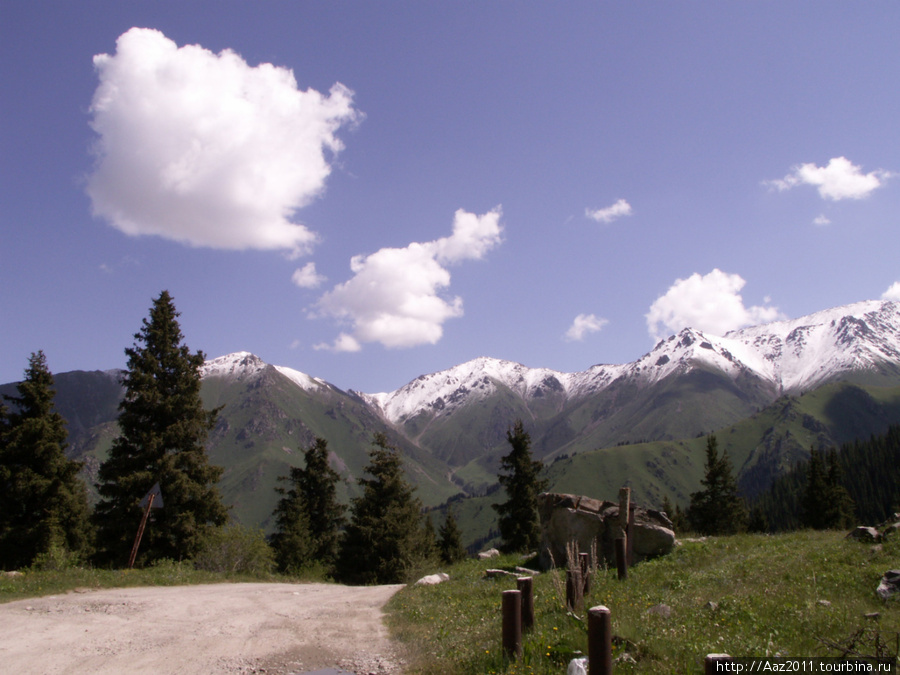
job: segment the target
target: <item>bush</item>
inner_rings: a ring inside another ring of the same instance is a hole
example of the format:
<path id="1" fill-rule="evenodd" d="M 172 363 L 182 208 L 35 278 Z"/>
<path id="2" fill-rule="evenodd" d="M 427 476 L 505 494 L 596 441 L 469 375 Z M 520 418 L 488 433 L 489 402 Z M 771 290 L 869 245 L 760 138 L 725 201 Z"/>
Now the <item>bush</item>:
<path id="1" fill-rule="evenodd" d="M 271 573 L 274 567 L 274 554 L 266 539 L 262 530 L 249 528 L 239 525 L 231 525 L 214 529 L 203 541 L 198 552 L 193 559 L 194 565 L 200 570 L 233 574 L 244 574 L 265 575 Z"/>

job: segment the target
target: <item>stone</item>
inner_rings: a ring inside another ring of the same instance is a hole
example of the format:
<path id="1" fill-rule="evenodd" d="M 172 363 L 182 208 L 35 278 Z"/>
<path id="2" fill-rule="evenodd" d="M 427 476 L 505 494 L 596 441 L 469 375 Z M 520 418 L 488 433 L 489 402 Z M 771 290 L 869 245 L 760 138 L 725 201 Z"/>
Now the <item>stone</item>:
<path id="1" fill-rule="evenodd" d="M 649 608 L 646 613 L 660 617 L 666 619 L 670 618 L 672 613 L 672 608 L 666 604 L 660 603 Z"/>
<path id="2" fill-rule="evenodd" d="M 896 536 L 899 531 L 900 533 L 900 522 L 895 522 L 883 528 L 881 532 L 882 541 L 890 537 Z"/>
<path id="3" fill-rule="evenodd" d="M 449 575 L 445 573 L 438 573 L 436 574 L 428 575 L 416 581 L 414 585 L 436 585 L 444 582 L 450 579 Z"/>
<path id="4" fill-rule="evenodd" d="M 846 538 L 862 542 L 877 543 L 881 540 L 881 536 L 877 529 L 873 527 L 859 526 L 847 534 Z"/>
<path id="5" fill-rule="evenodd" d="M 875 591 L 882 599 L 886 601 L 891 598 L 900 591 L 900 570 L 888 570 L 883 576 L 879 585 Z"/>
<path id="6" fill-rule="evenodd" d="M 556 493 L 542 493 L 538 498 L 538 508 L 541 524 L 541 547 L 539 559 L 542 569 L 567 567 L 567 545 L 574 543 L 580 553 L 590 553 L 595 542 L 599 561 L 591 561 L 592 565 L 604 562 L 610 566 L 615 566 L 615 541 L 619 528 L 619 507 L 617 503 L 575 495 Z M 633 517 L 631 549 L 632 563 L 670 553 L 674 548 L 676 541 L 672 523 L 663 512 L 631 504 Z"/>
<path id="7" fill-rule="evenodd" d="M 478 559 L 482 560 L 494 558 L 499 556 L 500 554 L 499 550 L 495 548 L 492 548 L 485 551 L 478 553 Z"/>

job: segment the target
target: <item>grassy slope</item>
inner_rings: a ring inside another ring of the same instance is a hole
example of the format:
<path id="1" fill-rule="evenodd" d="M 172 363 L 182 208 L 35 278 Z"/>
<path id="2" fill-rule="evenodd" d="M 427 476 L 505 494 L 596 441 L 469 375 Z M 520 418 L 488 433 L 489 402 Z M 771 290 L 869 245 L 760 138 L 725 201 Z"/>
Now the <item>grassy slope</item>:
<path id="1" fill-rule="evenodd" d="M 633 567 L 626 582 L 618 581 L 614 571 L 599 571 L 586 606 L 604 604 L 611 609 L 613 634 L 622 639 L 613 654 L 630 653 L 636 664 L 616 664 L 616 673 L 700 673 L 705 654 L 727 652 L 734 656 L 832 656 L 836 653 L 820 640 L 843 642 L 859 629 L 865 629 L 863 648 L 872 649 L 875 628 L 893 645 L 900 627 L 900 600 L 885 604 L 874 593 L 882 574 L 898 564 L 900 540 L 889 540 L 881 550 L 844 539 L 843 533 L 806 531 L 776 536 L 744 535 L 684 544 L 671 555 Z M 490 673 L 561 673 L 577 650 L 587 652 L 583 611 L 572 617 L 563 609 L 564 579 L 552 571 L 535 578 L 536 628 L 524 638 L 524 659 L 511 665 L 501 654 L 501 591 L 516 587 L 512 579 L 484 579 L 484 569 L 521 564 L 521 560 L 510 557 L 488 561 L 468 561 L 448 570 L 452 581 L 433 587 L 406 587 L 391 601 L 389 623 L 393 632 L 410 649 L 411 673 L 456 675 Z M 647 612 L 651 607 L 663 603 L 673 610 L 669 619 Z M 863 615 L 880 611 L 880 620 L 874 623 Z"/>

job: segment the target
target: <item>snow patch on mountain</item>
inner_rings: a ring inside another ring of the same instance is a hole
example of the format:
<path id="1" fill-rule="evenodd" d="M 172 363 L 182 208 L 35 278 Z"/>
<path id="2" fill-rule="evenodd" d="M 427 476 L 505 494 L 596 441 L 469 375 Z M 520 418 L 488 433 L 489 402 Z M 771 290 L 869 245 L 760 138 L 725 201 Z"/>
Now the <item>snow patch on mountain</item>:
<path id="1" fill-rule="evenodd" d="M 220 378 L 227 378 L 232 381 L 245 381 L 257 376 L 270 366 L 257 356 L 249 352 L 242 351 L 230 354 L 206 361 L 200 369 L 201 378 L 215 377 Z M 301 372 L 284 366 L 271 366 L 305 391 L 311 391 L 328 386 L 324 381 Z"/>
<path id="2" fill-rule="evenodd" d="M 564 373 L 544 368 L 529 368 L 518 363 L 488 358 L 480 358 L 437 373 L 422 376 L 393 392 L 362 396 L 381 411 L 388 420 L 397 423 L 423 412 L 445 414 L 460 406 L 478 401 L 496 392 L 499 386 L 504 386 L 526 400 L 545 395 L 556 395 L 570 400 L 602 391 L 622 377 L 643 386 L 652 385 L 668 377 L 701 368 L 721 373 L 734 379 L 748 375 L 770 384 L 776 392 L 793 391 L 814 387 L 853 371 L 876 370 L 890 364 L 900 371 L 900 303 L 887 301 L 869 301 L 827 310 L 803 317 L 734 331 L 718 336 L 687 328 L 657 344 L 653 350 L 632 363 L 620 365 L 596 365 L 584 372 Z"/>
<path id="3" fill-rule="evenodd" d="M 274 366 L 277 371 L 284 375 L 301 388 L 307 391 L 313 391 L 323 387 L 329 386 L 325 381 L 319 378 L 315 378 L 299 371 L 287 367 L 279 366 Z"/>
<path id="4" fill-rule="evenodd" d="M 250 352 L 242 351 L 222 356 L 206 361 L 200 368 L 200 376 L 204 379 L 209 377 L 226 378 L 237 381 L 249 379 L 267 368 L 268 364 L 258 357 Z"/>

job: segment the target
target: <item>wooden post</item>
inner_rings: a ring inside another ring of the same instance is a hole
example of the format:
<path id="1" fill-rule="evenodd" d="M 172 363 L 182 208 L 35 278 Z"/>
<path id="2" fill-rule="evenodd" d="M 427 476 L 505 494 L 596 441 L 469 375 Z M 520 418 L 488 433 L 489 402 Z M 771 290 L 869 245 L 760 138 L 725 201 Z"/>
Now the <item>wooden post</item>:
<path id="1" fill-rule="evenodd" d="M 571 612 L 576 612 L 583 608 L 583 583 L 580 570 L 576 569 L 568 569 L 566 579 L 566 603 Z"/>
<path id="2" fill-rule="evenodd" d="M 152 492 L 148 495 L 148 500 L 130 555 L 128 565 L 129 569 L 132 569 L 134 564 L 139 546 L 143 535 L 150 511 L 151 511 L 156 494 Z"/>
<path id="3" fill-rule="evenodd" d="M 626 544 L 626 538 L 620 537 L 615 540 L 615 554 L 617 567 L 618 577 L 619 580 L 626 580 L 628 575 L 628 570 Z"/>
<path id="4" fill-rule="evenodd" d="M 591 572 L 589 558 L 590 557 L 588 553 L 579 553 L 580 565 L 583 583 L 583 594 L 587 596 L 590 592 L 591 580 Z"/>
<path id="5" fill-rule="evenodd" d="M 600 605 L 591 608 L 588 612 L 588 659 L 589 675 L 612 675 L 612 635 L 610 610 L 605 606 Z"/>
<path id="6" fill-rule="evenodd" d="M 507 590 L 502 593 L 502 635 L 503 651 L 510 659 L 514 660 L 520 657 L 522 653 L 521 593 L 517 590 Z"/>
<path id="7" fill-rule="evenodd" d="M 523 631 L 531 631 L 535 622 L 533 586 L 533 577 L 521 577 L 517 579 L 517 588 L 521 594 L 521 622 Z"/>
<path id="8" fill-rule="evenodd" d="M 619 491 L 619 500 L 618 523 L 620 531 L 619 536 L 623 537 L 626 536 L 628 524 L 630 508 L 630 487 L 622 487 Z"/>
<path id="9" fill-rule="evenodd" d="M 628 567 L 631 567 L 634 563 L 633 559 L 634 539 L 633 535 L 635 516 L 635 506 L 632 502 L 629 507 L 629 516 L 625 534 L 626 538 L 626 559 Z"/>
<path id="10" fill-rule="evenodd" d="M 726 672 L 724 668 L 720 670 L 717 666 L 717 664 L 731 663 L 733 658 L 727 654 L 708 654 L 705 659 L 705 675 L 713 675 L 719 672 Z"/>

